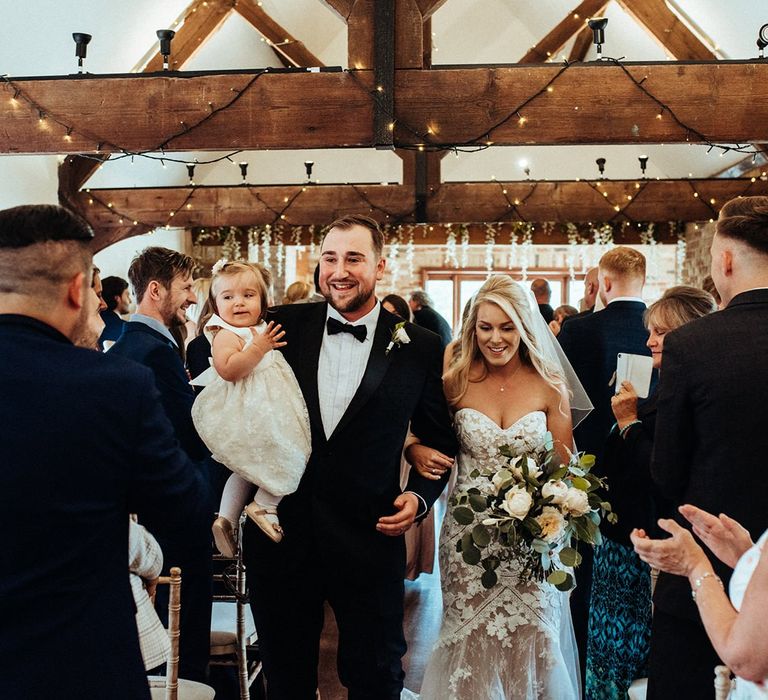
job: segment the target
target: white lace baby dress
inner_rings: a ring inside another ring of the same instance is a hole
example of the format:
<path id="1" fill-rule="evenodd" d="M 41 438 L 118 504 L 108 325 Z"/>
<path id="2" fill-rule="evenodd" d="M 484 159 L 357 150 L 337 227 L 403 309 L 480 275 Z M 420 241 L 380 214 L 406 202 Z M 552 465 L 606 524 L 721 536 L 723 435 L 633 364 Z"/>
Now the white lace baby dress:
<path id="1" fill-rule="evenodd" d="M 441 632 L 425 672 L 420 700 L 576 700 L 579 695 L 578 664 L 567 594 L 546 583 L 520 581 L 514 562 L 498 568 L 499 582 L 489 590 L 481 585 L 479 568 L 466 565 L 456 547 L 468 526 L 459 525 L 449 512 L 445 517 L 439 548 L 444 611 Z M 538 411 L 527 414 L 504 430 L 484 414 L 466 407 L 456 412 L 455 424 L 461 447 L 457 465 L 457 487 L 463 490 L 473 485 L 469 475 L 476 466 L 500 465 L 499 445 L 509 445 L 516 454 L 543 447 L 547 430 L 545 412 Z"/>
<path id="2" fill-rule="evenodd" d="M 295 491 L 304 472 L 311 448 L 311 440 L 308 413 L 299 385 L 291 369 L 280 352 L 272 350 L 266 353 L 260 362 L 246 377 L 234 382 L 222 379 L 212 366 L 197 382 L 206 386 L 193 403 L 192 416 L 195 427 L 214 458 L 248 481 L 280 497 Z M 213 329 L 223 328 L 237 334 L 249 346 L 252 341 L 252 329 L 233 327 L 214 314 L 205 326 L 206 337 L 213 343 Z M 263 323 L 256 328 L 262 334 L 267 325 Z"/>

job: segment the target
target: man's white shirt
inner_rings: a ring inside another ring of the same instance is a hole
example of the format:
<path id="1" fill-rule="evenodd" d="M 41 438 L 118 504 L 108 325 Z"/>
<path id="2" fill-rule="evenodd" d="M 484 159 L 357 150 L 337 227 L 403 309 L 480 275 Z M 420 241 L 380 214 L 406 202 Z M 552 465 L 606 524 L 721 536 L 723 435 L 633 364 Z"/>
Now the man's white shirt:
<path id="1" fill-rule="evenodd" d="M 378 301 L 372 311 L 351 325 L 365 325 L 367 329 L 366 339 L 362 342 L 349 333 L 328 334 L 325 328 L 319 357 L 317 381 L 321 416 L 326 438 L 329 438 L 340 421 L 360 385 L 369 359 L 381 307 Z M 350 323 L 335 309 L 328 304 L 327 318 L 333 318 L 345 324 Z"/>

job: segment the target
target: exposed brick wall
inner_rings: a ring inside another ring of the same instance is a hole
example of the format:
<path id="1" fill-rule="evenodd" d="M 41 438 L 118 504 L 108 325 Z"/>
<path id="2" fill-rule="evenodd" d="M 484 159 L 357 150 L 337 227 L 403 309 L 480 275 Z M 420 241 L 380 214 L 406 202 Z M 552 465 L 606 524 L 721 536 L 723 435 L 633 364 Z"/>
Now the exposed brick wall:
<path id="1" fill-rule="evenodd" d="M 710 272 L 710 248 L 715 227 L 714 223 L 688 224 L 686 228 L 686 253 L 682 271 L 682 283 L 690 285 L 700 287 L 703 280 Z"/>

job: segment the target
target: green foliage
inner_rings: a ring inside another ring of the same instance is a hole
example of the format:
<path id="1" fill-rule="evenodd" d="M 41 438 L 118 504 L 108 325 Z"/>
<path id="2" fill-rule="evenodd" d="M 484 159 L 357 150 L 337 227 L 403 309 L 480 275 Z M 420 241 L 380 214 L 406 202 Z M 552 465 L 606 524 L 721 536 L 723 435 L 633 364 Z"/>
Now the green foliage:
<path id="1" fill-rule="evenodd" d="M 453 509 L 453 515 L 455 519 L 459 524 L 463 525 L 467 525 L 471 524 L 474 520 L 474 515 L 473 511 L 469 508 L 465 507 L 458 507 Z"/>

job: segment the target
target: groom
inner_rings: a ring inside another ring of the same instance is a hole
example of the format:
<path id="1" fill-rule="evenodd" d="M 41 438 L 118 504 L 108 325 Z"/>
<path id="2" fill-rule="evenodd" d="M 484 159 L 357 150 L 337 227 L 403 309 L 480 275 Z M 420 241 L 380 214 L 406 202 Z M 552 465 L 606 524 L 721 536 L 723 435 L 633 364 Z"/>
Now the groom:
<path id="1" fill-rule="evenodd" d="M 444 487 L 447 476 L 439 481 L 426 480 L 413 470 L 404 494 L 399 487 L 400 455 L 409 425 L 422 444 L 453 456 L 457 449 L 441 383 L 442 352 L 439 336 L 406 323 L 407 338 L 394 339 L 398 318 L 383 309 L 375 297 L 375 285 L 384 273 L 383 236 L 376 222 L 363 216 L 348 216 L 331 224 L 322 243 L 319 278 L 320 289 L 327 302 L 278 307 L 271 318 L 286 330 L 284 355 L 295 373 L 308 407 L 312 433 L 312 453 L 298 490 L 281 501 L 278 514 L 286 537 L 276 545 L 248 521 L 244 545 L 252 601 L 270 700 L 314 700 L 317 686 L 317 669 L 324 600 L 332 606 L 339 630 L 338 673 L 352 700 L 399 699 L 404 675 L 400 659 L 407 648 L 402 631 L 405 557 L 404 531 L 425 514 Z"/>

